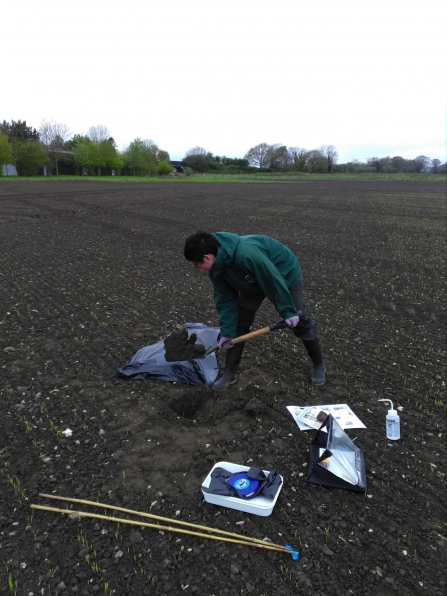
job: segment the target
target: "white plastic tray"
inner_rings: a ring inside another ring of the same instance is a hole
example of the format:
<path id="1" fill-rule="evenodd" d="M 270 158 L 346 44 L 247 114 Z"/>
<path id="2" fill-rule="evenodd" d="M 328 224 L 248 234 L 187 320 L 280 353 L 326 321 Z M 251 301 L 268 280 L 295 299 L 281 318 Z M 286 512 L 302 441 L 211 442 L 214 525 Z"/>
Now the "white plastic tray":
<path id="1" fill-rule="evenodd" d="M 281 483 L 273 500 L 268 499 L 262 496 L 258 496 L 248 500 L 244 500 L 237 497 L 210 494 L 203 491 L 203 487 L 208 488 L 211 481 L 211 475 L 214 469 L 218 467 L 222 467 L 232 473 L 245 472 L 251 468 L 224 461 L 215 464 L 205 479 L 202 484 L 202 490 L 204 497 L 207 502 L 225 507 L 234 509 L 261 516 L 269 516 L 272 512 L 277 500 L 283 484 L 283 477 L 280 475 Z M 269 471 L 264 470 L 264 474 L 268 475 Z"/>

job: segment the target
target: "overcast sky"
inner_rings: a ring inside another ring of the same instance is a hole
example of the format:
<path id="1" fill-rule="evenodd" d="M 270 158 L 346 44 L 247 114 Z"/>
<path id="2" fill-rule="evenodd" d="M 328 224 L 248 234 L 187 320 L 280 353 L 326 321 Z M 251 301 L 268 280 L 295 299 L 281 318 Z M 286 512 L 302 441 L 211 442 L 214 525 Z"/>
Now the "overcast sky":
<path id="1" fill-rule="evenodd" d="M 23 120 L 37 129 L 44 118 L 67 124 L 73 133 L 85 134 L 92 125 L 105 124 L 121 150 L 136 137 L 153 140 L 174 159 L 181 159 L 189 148 L 199 146 L 219 156 L 242 157 L 249 148 L 262 142 L 313 149 L 330 144 L 337 148 L 340 163 L 374 156 L 399 155 L 411 159 L 421 154 L 446 161 L 446 41 L 447 3 L 443 0 L 377 0 L 373 3 L 359 0 L 317 0 L 309 3 L 301 0 L 199 0 L 162 2 L 151 0 L 78 0 L 69 3 L 59 0 L 12 0 L 1 3 L 0 121 Z"/>

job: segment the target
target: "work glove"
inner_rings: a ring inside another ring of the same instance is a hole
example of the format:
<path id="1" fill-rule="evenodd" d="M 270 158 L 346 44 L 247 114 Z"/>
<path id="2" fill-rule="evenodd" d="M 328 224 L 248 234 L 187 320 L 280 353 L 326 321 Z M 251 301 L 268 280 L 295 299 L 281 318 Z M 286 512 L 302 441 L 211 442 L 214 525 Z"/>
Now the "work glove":
<path id="1" fill-rule="evenodd" d="M 227 350 L 233 347 L 234 347 L 234 345 L 230 343 L 229 343 L 233 338 L 223 336 L 220 340 L 218 346 L 219 344 L 219 349 Z"/>
<path id="2" fill-rule="evenodd" d="M 294 316 L 287 319 L 285 319 L 285 322 L 289 328 L 293 328 L 296 327 L 299 321 L 299 317 L 298 316 Z"/>

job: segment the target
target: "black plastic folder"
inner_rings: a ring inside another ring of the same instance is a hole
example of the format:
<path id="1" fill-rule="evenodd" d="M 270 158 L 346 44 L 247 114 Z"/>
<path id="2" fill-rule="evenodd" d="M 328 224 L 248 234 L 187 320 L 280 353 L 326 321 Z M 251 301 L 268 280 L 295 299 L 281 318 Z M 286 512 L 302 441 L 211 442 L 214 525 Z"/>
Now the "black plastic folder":
<path id="1" fill-rule="evenodd" d="M 314 484 L 363 492 L 367 490 L 366 472 L 363 452 L 352 441 L 333 417 L 329 414 L 318 431 L 309 447 L 309 457 L 307 481 Z"/>

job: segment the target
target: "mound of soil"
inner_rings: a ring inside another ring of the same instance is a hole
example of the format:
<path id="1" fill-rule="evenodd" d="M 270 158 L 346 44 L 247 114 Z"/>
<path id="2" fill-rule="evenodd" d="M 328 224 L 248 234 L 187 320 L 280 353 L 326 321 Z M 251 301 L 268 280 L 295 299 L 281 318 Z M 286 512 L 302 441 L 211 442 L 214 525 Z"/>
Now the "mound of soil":
<path id="1" fill-rule="evenodd" d="M 165 357 L 166 361 L 170 362 L 191 360 L 203 357 L 206 350 L 204 345 L 196 343 L 197 339 L 197 335 L 193 332 L 188 338 L 188 330 L 182 326 L 181 328 L 174 331 L 164 340 L 165 350 L 166 350 Z"/>

